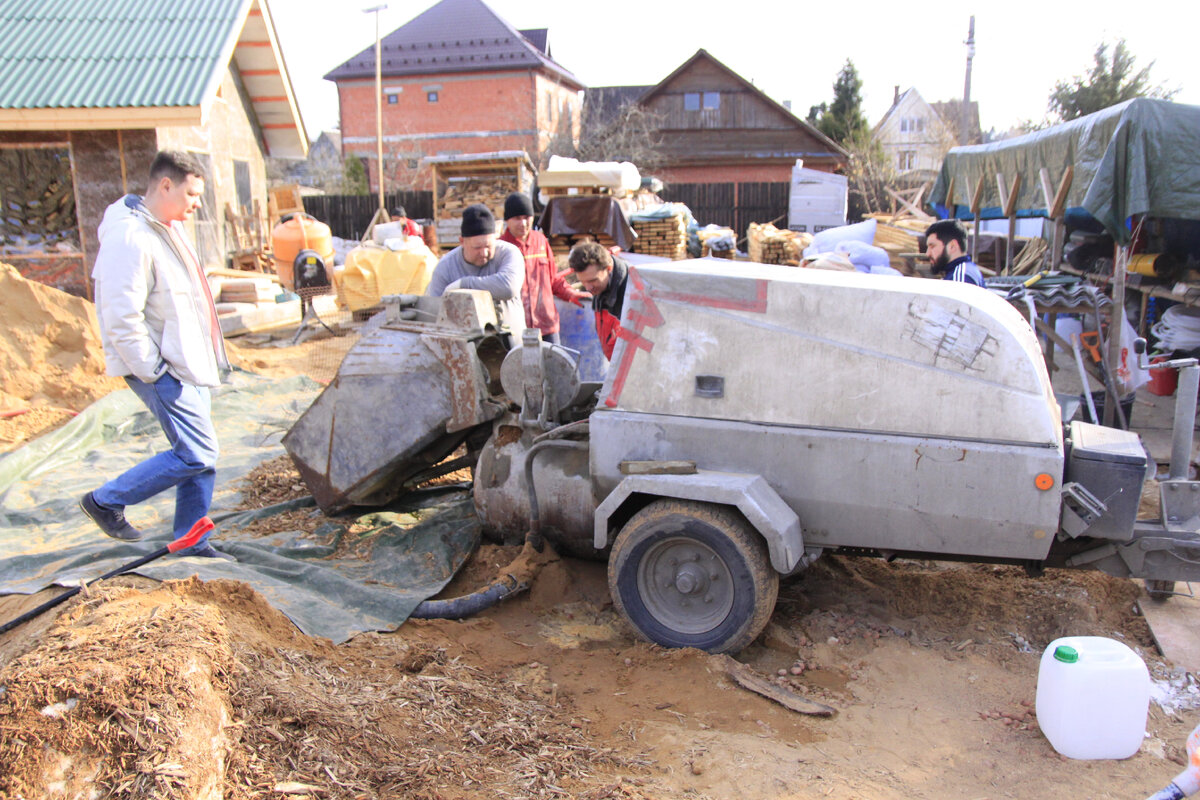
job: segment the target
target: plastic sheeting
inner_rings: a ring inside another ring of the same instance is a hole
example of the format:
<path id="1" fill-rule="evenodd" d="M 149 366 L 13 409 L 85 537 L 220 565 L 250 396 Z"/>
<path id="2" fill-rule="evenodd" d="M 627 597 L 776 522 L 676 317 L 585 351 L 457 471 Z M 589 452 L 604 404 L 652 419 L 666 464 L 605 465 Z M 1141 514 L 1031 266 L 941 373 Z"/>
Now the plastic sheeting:
<path id="1" fill-rule="evenodd" d="M 1043 131 L 990 144 L 952 148 L 946 156 L 929 202 L 949 208 L 962 219 L 970 216 L 968 197 L 983 175 L 982 219 L 1003 217 L 995 176 L 1003 173 L 1009 187 L 1018 173 L 1022 181 L 1017 204 L 1021 216 L 1044 216 L 1047 210 L 1038 171 L 1046 167 L 1054 191 L 1068 166 L 1075 167 L 1067 202 L 1069 208 L 1082 208 L 1100 221 L 1119 244 L 1128 244 L 1131 238 L 1126 221 L 1136 213 L 1165 218 L 1200 219 L 1200 107 L 1141 97 Z M 955 183 L 954 198 L 945 197 L 951 177 Z"/>
<path id="2" fill-rule="evenodd" d="M 607 235 L 623 250 L 630 250 L 636 236 L 618 202 L 611 196 L 569 195 L 551 198 L 539 219 L 538 227 L 547 237 L 578 234 Z"/>
<path id="3" fill-rule="evenodd" d="M 253 512 L 230 513 L 240 501 L 239 482 L 256 464 L 284 453 L 280 438 L 321 388 L 306 378 L 275 380 L 240 372 L 213 394 L 213 413 L 221 448 L 212 514 L 218 528 L 212 541 L 239 561 L 165 556 L 137 570 L 137 574 L 163 581 L 197 575 L 204 580 L 226 578 L 247 582 L 306 633 L 340 642 L 366 630 L 392 630 L 402 623 L 417 604 L 440 591 L 479 543 L 479 528 L 467 491 L 430 492 L 388 510 L 330 520 L 309 537 L 292 530 L 256 537 L 240 528 L 267 515 L 314 505 L 310 497 Z M 102 398 L 65 426 L 0 459 L 0 589 L 4 593 L 31 593 L 56 585 L 72 585 L 95 577 L 167 544 L 175 494 L 167 492 L 128 510 L 130 521 L 147 534 L 142 542 L 119 542 L 106 537 L 77 509 L 80 495 L 167 445 L 157 423 L 127 389 Z M 353 524 L 357 543 L 353 558 L 331 558 Z"/>

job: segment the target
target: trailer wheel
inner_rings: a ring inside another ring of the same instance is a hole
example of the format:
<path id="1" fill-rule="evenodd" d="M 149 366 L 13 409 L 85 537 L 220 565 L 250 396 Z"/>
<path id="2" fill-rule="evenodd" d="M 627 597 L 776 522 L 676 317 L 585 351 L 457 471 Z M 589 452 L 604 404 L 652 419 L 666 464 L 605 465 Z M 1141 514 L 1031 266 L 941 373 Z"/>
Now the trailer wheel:
<path id="1" fill-rule="evenodd" d="M 609 586 L 616 607 L 643 638 L 667 647 L 693 647 L 715 653 L 736 652 L 749 644 L 762 631 L 772 614 L 778 594 L 778 574 L 772 569 L 764 541 L 739 515 L 726 507 L 690 501 L 656 500 L 631 517 L 614 542 L 608 569 Z"/>
<path id="2" fill-rule="evenodd" d="M 1172 596 L 1175 592 L 1175 581 L 1165 580 L 1153 580 L 1147 579 L 1144 582 L 1148 596 L 1153 600 L 1159 602 L 1164 602 Z"/>

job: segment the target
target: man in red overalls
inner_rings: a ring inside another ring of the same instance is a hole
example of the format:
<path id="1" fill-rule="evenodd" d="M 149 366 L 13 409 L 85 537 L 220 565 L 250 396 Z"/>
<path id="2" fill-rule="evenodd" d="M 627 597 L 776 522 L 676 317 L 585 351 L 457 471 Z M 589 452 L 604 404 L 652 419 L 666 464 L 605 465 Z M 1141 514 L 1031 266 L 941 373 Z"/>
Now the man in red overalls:
<path id="1" fill-rule="evenodd" d="M 587 291 L 591 293 L 597 331 L 605 357 L 611 359 L 618 336 L 626 284 L 628 277 L 628 265 L 621 259 L 612 255 L 606 248 L 595 242 L 584 242 L 573 247 L 568 257 L 569 265 Z"/>
<path id="2" fill-rule="evenodd" d="M 559 315 L 554 303 L 554 296 L 579 306 L 583 299 L 591 299 L 591 294 L 574 290 L 556 270 L 554 257 L 548 241 L 543 233 L 533 229 L 533 206 L 528 194 L 513 191 L 506 199 L 504 210 L 505 232 L 498 238 L 516 246 L 524 256 L 525 279 L 522 289 L 522 297 L 526 318 L 526 328 L 539 328 L 543 341 L 559 344 Z"/>

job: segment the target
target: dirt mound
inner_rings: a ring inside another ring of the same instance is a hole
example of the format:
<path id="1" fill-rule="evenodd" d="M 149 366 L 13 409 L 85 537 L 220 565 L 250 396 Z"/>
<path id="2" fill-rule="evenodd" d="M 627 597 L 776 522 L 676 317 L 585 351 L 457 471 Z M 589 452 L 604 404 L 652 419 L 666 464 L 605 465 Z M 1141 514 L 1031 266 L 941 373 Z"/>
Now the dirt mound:
<path id="1" fill-rule="evenodd" d="M 232 581 L 169 581 L 157 589 L 105 588 L 65 612 L 37 647 L 0 670 L 0 725 L 19 734 L 0 738 L 0 796 L 252 797 L 272 793 L 351 797 L 453 798 L 491 796 L 601 796 L 608 783 L 594 774 L 637 766 L 609 748 L 595 747 L 569 702 L 531 687 L 528 681 L 502 679 L 448 656 L 442 647 L 419 637 L 364 636 L 351 648 L 335 648 L 327 641 L 305 637 L 253 590 Z"/>
<path id="2" fill-rule="evenodd" d="M 5 375 L 4 387 L 0 392 L 0 409 L 37 405 L 61 406 L 78 411 L 114 389 L 124 387 L 123 381 L 104 376 L 104 358 L 94 306 L 87 301 L 22 277 L 14 267 L 0 262 L 0 317 L 6 321 L 0 332 L 0 373 Z"/>

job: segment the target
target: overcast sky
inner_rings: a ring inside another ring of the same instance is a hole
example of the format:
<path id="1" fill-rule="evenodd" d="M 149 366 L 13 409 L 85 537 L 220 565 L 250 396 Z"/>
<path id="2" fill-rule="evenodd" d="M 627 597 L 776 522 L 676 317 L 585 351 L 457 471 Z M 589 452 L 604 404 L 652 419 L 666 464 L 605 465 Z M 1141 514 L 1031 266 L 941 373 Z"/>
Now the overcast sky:
<path id="1" fill-rule="evenodd" d="M 1025 119 L 1042 119 L 1054 82 L 1087 72 L 1097 44 L 1124 38 L 1141 66 L 1154 62 L 1151 80 L 1181 90 L 1175 100 L 1200 105 L 1200 3 L 1195 0 L 1098 0 L 1094 2 L 999 0 L 977 6 L 947 2 L 917 4 L 870 0 L 836 3 L 776 2 L 712 3 L 713 13 L 702 13 L 703 4 L 617 0 L 587 4 L 564 0 L 484 0 L 516 29 L 548 27 L 552 57 L 588 86 L 657 84 L 701 47 L 779 102 L 791 100 L 794 112 L 803 117 L 810 106 L 832 99 L 832 84 L 847 58 L 853 61 L 864 84 L 862 93 L 867 117 L 875 125 L 891 104 L 894 86 L 915 87 L 928 102 L 963 96 L 968 23 L 974 13 L 976 47 L 970 96 L 979 103 L 983 128 L 1003 131 Z M 337 91 L 322 76 L 375 41 L 375 15 L 360 11 L 378 3 L 336 4 L 327 0 L 268 0 L 310 139 L 338 123 Z M 381 34 L 385 36 L 434 4 L 429 0 L 388 0 L 388 8 L 379 13 Z"/>

